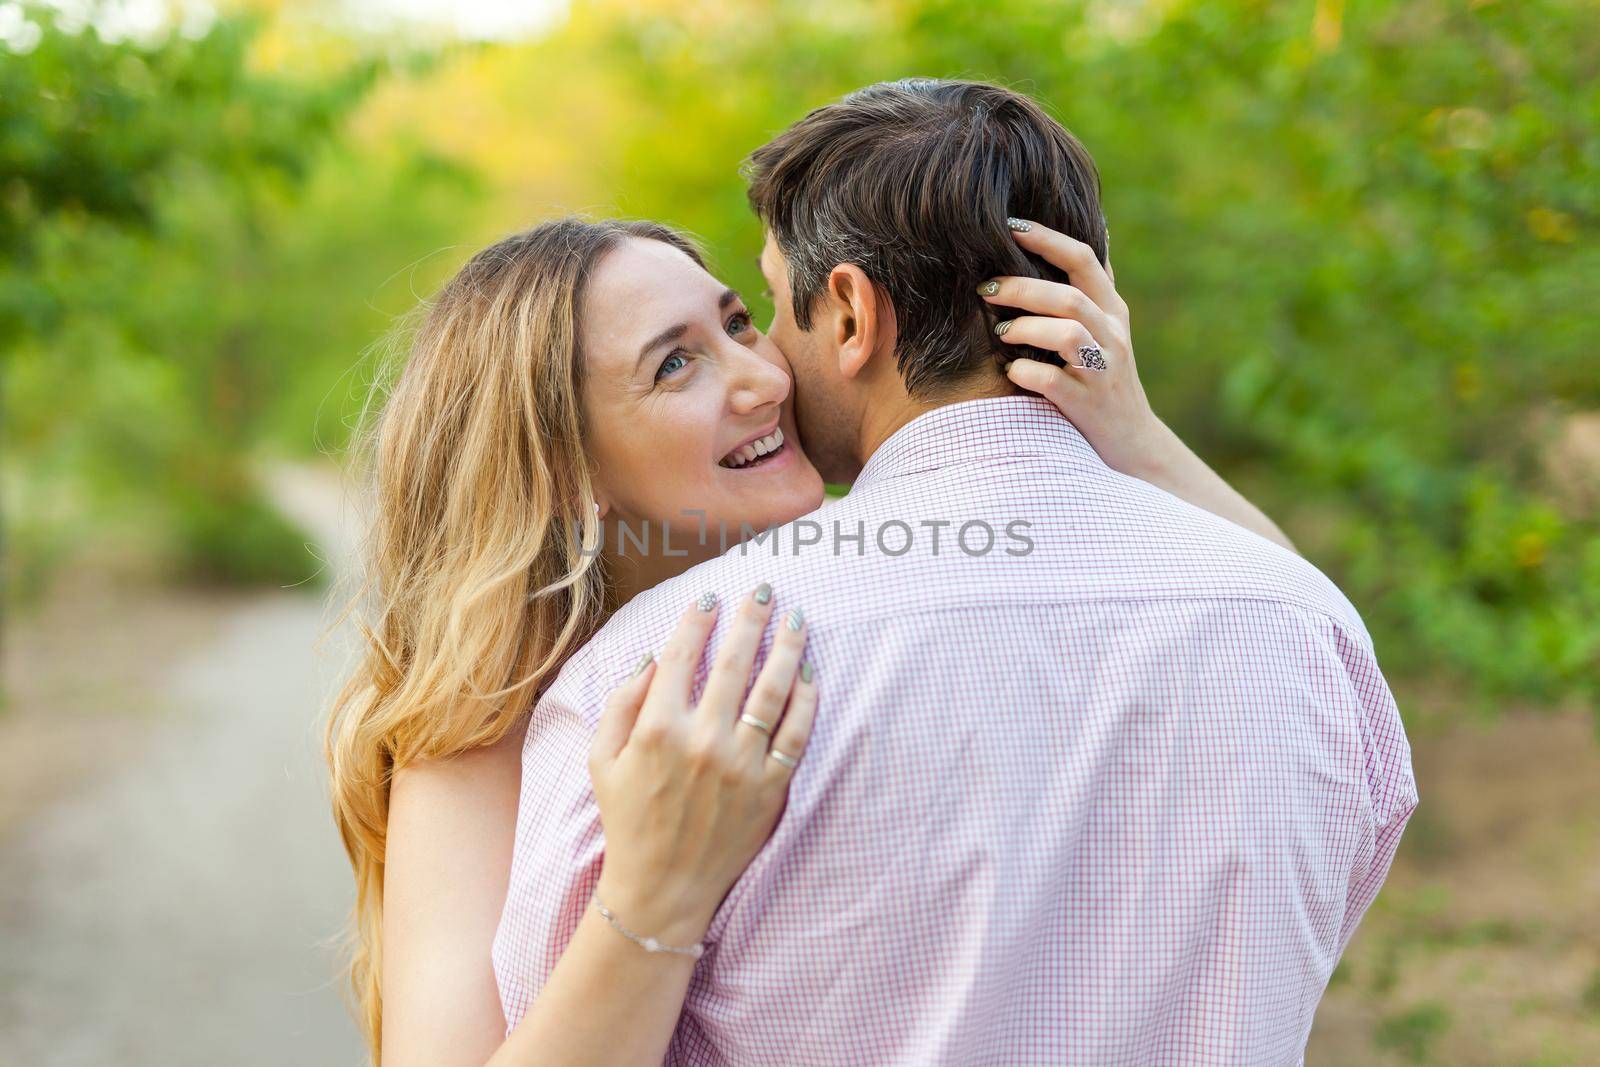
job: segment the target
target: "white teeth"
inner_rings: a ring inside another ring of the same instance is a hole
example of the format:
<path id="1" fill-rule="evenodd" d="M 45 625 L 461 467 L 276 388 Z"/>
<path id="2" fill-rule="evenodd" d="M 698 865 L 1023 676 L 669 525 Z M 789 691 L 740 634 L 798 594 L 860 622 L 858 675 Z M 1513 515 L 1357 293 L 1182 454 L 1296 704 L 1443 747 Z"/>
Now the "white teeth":
<path id="1" fill-rule="evenodd" d="M 784 438 L 780 428 L 768 436 L 743 446 L 731 453 L 722 461 L 722 465 L 731 469 L 736 469 L 745 465 L 757 458 L 773 453 L 783 444 Z"/>

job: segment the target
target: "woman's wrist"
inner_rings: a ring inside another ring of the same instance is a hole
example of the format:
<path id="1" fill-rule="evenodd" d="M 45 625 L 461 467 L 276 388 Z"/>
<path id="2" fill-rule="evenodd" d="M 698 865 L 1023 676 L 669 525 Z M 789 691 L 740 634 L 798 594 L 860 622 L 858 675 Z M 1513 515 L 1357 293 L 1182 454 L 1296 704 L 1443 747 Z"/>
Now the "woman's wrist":
<path id="1" fill-rule="evenodd" d="M 615 920 L 629 930 L 667 946 L 685 947 L 699 942 L 710 927 L 711 915 L 704 907 L 678 903 L 668 894 L 659 892 L 649 893 L 630 892 L 625 888 L 609 885 L 603 875 L 593 894 L 612 914 Z"/>
<path id="2" fill-rule="evenodd" d="M 696 960 L 701 959 L 706 949 L 700 940 L 687 944 L 678 944 L 666 942 L 655 936 L 635 931 L 622 922 L 617 916 L 596 894 L 591 900 L 592 910 L 600 915 L 615 933 L 650 954 L 674 956 Z"/>
<path id="3" fill-rule="evenodd" d="M 1122 473 L 1167 489 L 1167 483 L 1181 466 L 1181 458 L 1186 446 L 1152 411 L 1141 427 L 1123 437 L 1125 444 L 1115 450 L 1111 456 L 1102 456 L 1110 467 Z"/>

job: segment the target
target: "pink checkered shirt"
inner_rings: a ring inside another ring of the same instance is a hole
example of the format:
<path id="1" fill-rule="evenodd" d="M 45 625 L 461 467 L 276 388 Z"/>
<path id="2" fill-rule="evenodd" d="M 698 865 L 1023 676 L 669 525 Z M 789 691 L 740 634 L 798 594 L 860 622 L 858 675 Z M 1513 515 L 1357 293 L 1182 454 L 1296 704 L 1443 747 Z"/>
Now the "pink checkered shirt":
<path id="1" fill-rule="evenodd" d="M 604 844 L 585 763 L 602 699 L 645 650 L 660 648 L 683 607 L 708 588 L 730 604 L 767 579 L 779 609 L 802 605 L 822 697 L 813 737 L 795 776 L 783 821 L 716 912 L 665 1062 L 672 1065 L 1297 1064 L 1319 999 L 1346 943 L 1383 881 L 1417 797 L 1406 736 L 1365 627 L 1348 600 L 1308 561 L 1105 464 L 1080 433 L 1041 398 L 1006 397 L 943 406 L 902 427 L 871 458 L 851 492 L 763 542 L 735 549 L 634 600 L 573 658 L 537 703 L 527 737 L 513 872 L 493 955 L 507 1023 L 520 1021 L 575 931 L 600 873 Z"/>

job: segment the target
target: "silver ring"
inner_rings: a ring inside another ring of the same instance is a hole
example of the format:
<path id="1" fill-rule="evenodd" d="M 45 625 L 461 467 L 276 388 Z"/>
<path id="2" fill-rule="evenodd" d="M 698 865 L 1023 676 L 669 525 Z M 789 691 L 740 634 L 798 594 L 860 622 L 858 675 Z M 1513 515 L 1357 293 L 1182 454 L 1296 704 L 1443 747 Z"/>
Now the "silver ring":
<path id="1" fill-rule="evenodd" d="M 791 770 L 797 769 L 798 764 L 797 759 L 775 749 L 771 749 L 768 753 L 770 757 Z"/>
<path id="2" fill-rule="evenodd" d="M 748 714 L 742 714 L 739 719 L 739 722 L 749 725 L 761 731 L 770 737 L 772 733 L 772 727 L 771 725 Z"/>
<path id="3" fill-rule="evenodd" d="M 1080 369 L 1087 369 L 1099 371 L 1107 370 L 1107 362 L 1099 345 L 1092 343 L 1086 345 L 1078 346 L 1077 353 L 1082 362 L 1077 365 Z"/>

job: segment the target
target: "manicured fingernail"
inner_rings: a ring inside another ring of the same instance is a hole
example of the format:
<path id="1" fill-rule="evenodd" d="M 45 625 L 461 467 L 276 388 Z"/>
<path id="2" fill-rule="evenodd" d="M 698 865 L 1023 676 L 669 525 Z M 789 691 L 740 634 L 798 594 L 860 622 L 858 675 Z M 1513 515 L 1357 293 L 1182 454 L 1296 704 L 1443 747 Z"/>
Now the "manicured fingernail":
<path id="1" fill-rule="evenodd" d="M 790 611 L 786 617 L 785 624 L 790 631 L 800 631 L 803 621 L 803 615 L 800 609 L 796 608 Z"/>
<path id="2" fill-rule="evenodd" d="M 645 670 L 654 659 L 654 653 L 647 652 L 637 664 L 630 677 L 637 677 Z"/>
<path id="3" fill-rule="evenodd" d="M 987 296 L 993 296 L 997 294 L 1000 288 L 1000 282 L 991 280 L 983 283 L 977 287 L 977 291 L 980 295 Z"/>
<path id="4" fill-rule="evenodd" d="M 707 591 L 702 593 L 696 602 L 697 609 L 703 612 L 708 612 L 714 609 L 718 601 L 717 594 L 712 591 Z"/>
<path id="5" fill-rule="evenodd" d="M 754 598 L 758 604 L 765 605 L 770 602 L 772 595 L 772 589 L 769 583 L 763 582 L 755 589 Z"/>
<path id="6" fill-rule="evenodd" d="M 801 664 L 800 673 L 802 680 L 807 683 L 811 683 L 813 676 L 813 669 L 810 662 L 806 661 Z"/>
<path id="7" fill-rule="evenodd" d="M 1009 229 L 1015 232 L 1030 232 L 1032 228 L 1032 224 L 1024 220 L 1012 217 L 1006 218 L 1006 224 Z"/>
<path id="8" fill-rule="evenodd" d="M 994 327 L 994 334 L 998 337 L 1003 337 L 1014 324 L 1014 320 L 1004 320 L 997 323 Z"/>

